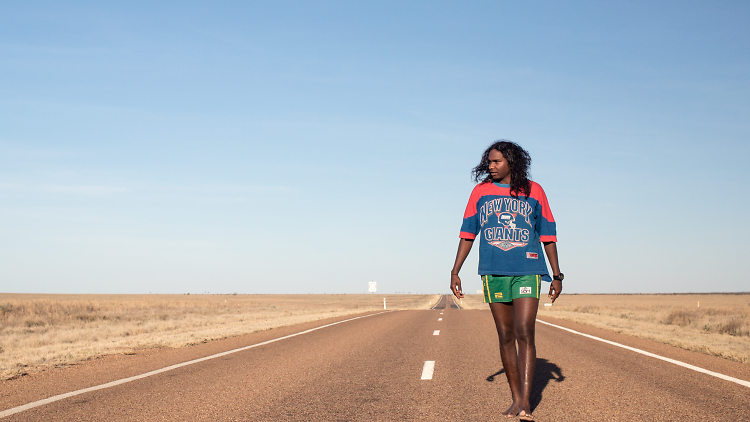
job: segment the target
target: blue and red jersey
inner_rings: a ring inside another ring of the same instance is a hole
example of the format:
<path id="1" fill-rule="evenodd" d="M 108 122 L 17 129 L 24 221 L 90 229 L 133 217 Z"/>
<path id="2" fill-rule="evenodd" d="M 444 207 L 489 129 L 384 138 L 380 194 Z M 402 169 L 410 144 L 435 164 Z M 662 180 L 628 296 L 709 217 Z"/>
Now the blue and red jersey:
<path id="1" fill-rule="evenodd" d="M 556 226 L 545 193 L 539 184 L 531 181 L 531 190 L 528 197 L 521 195 L 515 198 L 510 195 L 510 185 L 487 182 L 478 184 L 473 190 L 466 208 L 459 238 L 474 239 L 479 235 L 479 275 L 541 275 L 545 281 L 551 281 L 545 260 L 541 242 L 556 242 Z"/>

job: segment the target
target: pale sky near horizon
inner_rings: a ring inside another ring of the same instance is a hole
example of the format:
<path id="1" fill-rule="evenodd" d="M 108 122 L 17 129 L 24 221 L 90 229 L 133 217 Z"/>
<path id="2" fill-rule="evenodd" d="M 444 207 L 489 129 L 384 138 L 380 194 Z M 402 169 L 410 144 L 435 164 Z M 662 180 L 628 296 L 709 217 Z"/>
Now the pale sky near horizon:
<path id="1" fill-rule="evenodd" d="M 750 292 L 741 264 L 747 251 L 750 141 L 750 3 L 678 1 L 546 2 L 472 1 L 353 2 L 340 1 L 162 2 L 0 2 L 0 292 L 68 293 L 361 293 L 375 279 L 379 293 L 447 293 L 463 212 L 473 185 L 469 173 L 488 144 L 500 138 L 518 142 L 532 154 L 532 178 L 545 188 L 557 225 L 561 267 L 566 276 L 564 291 L 572 293 Z M 461 272 L 466 293 L 480 289 L 476 247 Z"/>

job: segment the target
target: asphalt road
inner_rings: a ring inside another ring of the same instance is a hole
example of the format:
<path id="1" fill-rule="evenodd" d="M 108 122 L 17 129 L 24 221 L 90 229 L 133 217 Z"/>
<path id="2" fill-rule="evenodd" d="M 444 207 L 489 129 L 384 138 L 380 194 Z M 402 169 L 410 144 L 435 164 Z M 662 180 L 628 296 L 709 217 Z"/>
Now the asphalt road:
<path id="1" fill-rule="evenodd" d="M 70 397 L 7 416 L 1 421 L 346 421 L 447 420 L 470 421 L 500 420 L 500 413 L 510 405 L 510 395 L 500 361 L 496 333 L 488 310 L 463 310 L 445 295 L 433 310 L 385 312 L 345 322 L 123 384 Z M 542 324 L 537 324 L 537 369 L 532 405 L 537 421 L 602 420 L 623 421 L 737 421 L 750 420 L 750 388 Z M 52 396 L 116 380 L 200 357 L 285 336 L 348 318 L 337 319 L 266 331 L 182 349 L 142 351 L 133 356 L 110 357 L 69 368 L 54 370 L 0 383 L 0 411 Z M 749 381 L 749 366 L 551 318 L 550 322 Z M 435 362 L 432 379 L 422 379 L 426 360 Z"/>

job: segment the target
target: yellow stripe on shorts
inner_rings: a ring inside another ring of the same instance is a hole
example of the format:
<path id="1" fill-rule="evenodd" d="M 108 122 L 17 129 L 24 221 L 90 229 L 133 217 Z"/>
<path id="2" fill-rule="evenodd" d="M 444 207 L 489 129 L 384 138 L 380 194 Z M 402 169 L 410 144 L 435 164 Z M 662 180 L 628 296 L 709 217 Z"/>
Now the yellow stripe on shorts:
<path id="1" fill-rule="evenodd" d="M 541 283 L 541 275 L 537 275 L 537 299 L 539 299 L 541 295 L 540 289 Z"/>
<path id="2" fill-rule="evenodd" d="M 487 294 L 484 296 L 487 303 L 491 303 L 492 302 L 492 298 L 490 296 L 490 276 L 486 275 L 483 275 L 484 279 L 484 290 Z"/>

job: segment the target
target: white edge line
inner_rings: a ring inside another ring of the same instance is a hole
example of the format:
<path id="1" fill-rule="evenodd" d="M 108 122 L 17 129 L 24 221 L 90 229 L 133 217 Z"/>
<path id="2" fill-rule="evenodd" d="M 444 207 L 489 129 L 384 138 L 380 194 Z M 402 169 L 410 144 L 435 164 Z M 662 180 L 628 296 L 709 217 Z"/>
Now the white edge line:
<path id="1" fill-rule="evenodd" d="M 428 380 L 432 379 L 434 371 L 435 361 L 425 361 L 421 377 L 421 380 Z"/>
<path id="2" fill-rule="evenodd" d="M 27 410 L 74 396 L 123 384 L 169 371 L 185 366 L 213 359 L 267 344 L 297 336 L 335 325 L 392 311 L 384 311 L 373 314 L 356 317 L 328 324 L 263 342 L 231 350 L 173 365 L 138 375 L 66 393 L 61 394 L 13 408 L 8 409 L 0 412 L 0 418 L 2 418 Z"/>
<path id="3" fill-rule="evenodd" d="M 435 310 L 437 306 L 440 302 L 442 298 L 443 295 L 440 296 L 440 297 L 433 306 L 431 306 L 430 310 Z"/>
<path id="4" fill-rule="evenodd" d="M 658 355 L 639 349 L 611 341 L 587 334 L 537 319 L 538 322 L 589 338 L 622 348 L 638 353 L 674 364 L 680 366 L 699 372 L 742 385 L 746 387 L 750 387 L 750 382 L 725 375 L 669 358 Z"/>
<path id="5" fill-rule="evenodd" d="M 457 309 L 463 309 L 460 304 L 456 301 L 456 297 L 453 295 L 451 295 L 451 297 L 453 301 L 454 304 L 456 305 Z"/>

